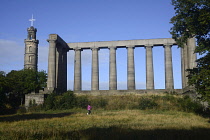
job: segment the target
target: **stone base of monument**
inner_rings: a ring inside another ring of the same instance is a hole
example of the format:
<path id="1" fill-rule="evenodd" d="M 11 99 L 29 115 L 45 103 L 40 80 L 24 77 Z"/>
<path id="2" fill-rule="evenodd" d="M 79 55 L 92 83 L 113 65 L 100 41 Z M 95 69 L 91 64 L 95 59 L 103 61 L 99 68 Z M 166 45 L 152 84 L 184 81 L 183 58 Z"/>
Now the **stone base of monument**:
<path id="1" fill-rule="evenodd" d="M 48 95 L 52 93 L 53 92 L 55 92 L 55 89 L 53 88 L 44 88 L 43 90 L 39 90 L 39 91 L 38 93 L 32 92 L 28 94 L 25 94 L 25 105 L 26 109 L 29 109 L 27 108 L 31 106 L 29 105 L 38 105 L 43 104 Z"/>
<path id="2" fill-rule="evenodd" d="M 26 109 L 32 105 L 36 104 L 37 105 L 43 104 L 45 100 L 49 94 L 45 94 L 35 93 L 29 93 L 31 94 L 26 94 L 25 97 L 25 105 Z"/>
<path id="3" fill-rule="evenodd" d="M 131 95 L 146 94 L 154 94 L 169 93 L 174 93 L 179 94 L 183 93 L 183 90 L 181 89 L 175 89 L 171 90 L 163 89 L 156 89 L 154 90 L 103 90 L 87 91 L 74 91 L 74 94 L 81 95 L 91 95 L 95 96 L 106 95 L 108 96 L 113 95 Z"/>

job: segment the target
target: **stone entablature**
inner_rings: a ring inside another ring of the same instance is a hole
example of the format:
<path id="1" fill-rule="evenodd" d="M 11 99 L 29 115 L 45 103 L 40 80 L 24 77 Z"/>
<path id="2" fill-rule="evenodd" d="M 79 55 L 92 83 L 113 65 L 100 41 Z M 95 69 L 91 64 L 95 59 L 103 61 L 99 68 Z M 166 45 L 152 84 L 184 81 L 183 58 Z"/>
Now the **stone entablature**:
<path id="1" fill-rule="evenodd" d="M 163 46 L 167 44 L 177 45 L 177 44 L 174 39 L 170 38 L 164 38 L 162 39 L 146 39 L 132 40 L 128 40 L 110 41 L 106 41 L 88 42 L 83 42 L 71 43 L 67 43 L 69 47 L 69 49 L 79 48 L 82 49 L 99 48 L 106 48 L 117 47 L 117 48 L 133 46 L 136 47 L 142 47 L 150 45 L 151 46 Z"/>

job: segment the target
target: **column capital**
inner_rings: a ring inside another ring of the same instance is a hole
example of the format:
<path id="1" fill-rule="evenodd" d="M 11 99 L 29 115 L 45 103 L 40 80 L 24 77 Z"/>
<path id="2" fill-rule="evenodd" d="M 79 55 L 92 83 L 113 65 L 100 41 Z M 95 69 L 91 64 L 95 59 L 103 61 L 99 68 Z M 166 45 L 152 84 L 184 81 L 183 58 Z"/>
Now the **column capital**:
<path id="1" fill-rule="evenodd" d="M 117 47 L 115 46 L 108 46 L 108 49 L 117 49 Z"/>
<path id="2" fill-rule="evenodd" d="M 153 44 L 146 44 L 144 45 L 145 49 L 148 48 L 153 48 Z"/>
<path id="3" fill-rule="evenodd" d="M 126 50 L 127 48 L 131 48 L 135 49 L 135 45 L 126 45 Z"/>
<path id="4" fill-rule="evenodd" d="M 93 47 L 89 49 L 93 50 L 91 51 L 95 50 L 99 50 L 99 48 L 97 47 Z"/>
<path id="5" fill-rule="evenodd" d="M 172 47 L 173 43 L 167 43 L 163 45 L 163 47 L 170 46 L 168 47 Z"/>
<path id="6" fill-rule="evenodd" d="M 75 51 L 83 51 L 83 49 L 78 47 L 72 49 Z"/>
<path id="7" fill-rule="evenodd" d="M 50 43 L 57 43 L 57 40 L 53 39 L 48 39 L 46 40 Z"/>

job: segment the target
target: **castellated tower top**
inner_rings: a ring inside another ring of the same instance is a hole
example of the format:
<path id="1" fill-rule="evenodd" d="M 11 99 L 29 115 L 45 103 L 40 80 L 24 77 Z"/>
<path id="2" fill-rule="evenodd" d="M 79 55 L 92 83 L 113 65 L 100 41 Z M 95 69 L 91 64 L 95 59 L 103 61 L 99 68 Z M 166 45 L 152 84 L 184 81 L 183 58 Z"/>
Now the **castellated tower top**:
<path id="1" fill-rule="evenodd" d="M 36 40 L 36 35 L 37 29 L 32 26 L 27 29 L 28 33 L 27 41 L 28 40 Z"/>

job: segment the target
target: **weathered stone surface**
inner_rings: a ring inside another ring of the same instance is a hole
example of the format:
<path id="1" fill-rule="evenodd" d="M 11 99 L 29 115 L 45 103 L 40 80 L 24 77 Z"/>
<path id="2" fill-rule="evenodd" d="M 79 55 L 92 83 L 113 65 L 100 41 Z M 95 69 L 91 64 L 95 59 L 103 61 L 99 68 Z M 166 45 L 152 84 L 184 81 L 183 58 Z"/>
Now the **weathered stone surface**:
<path id="1" fill-rule="evenodd" d="M 153 61 L 153 57 L 152 48 L 153 46 L 149 44 L 147 44 L 146 46 L 145 44 L 146 52 L 146 89 L 154 89 L 154 76 Z"/>
<path id="2" fill-rule="evenodd" d="M 98 48 L 92 48 L 92 73 L 91 86 L 91 90 L 99 90 L 99 66 L 98 62 L 99 64 L 98 55 Z"/>
<path id="3" fill-rule="evenodd" d="M 109 49 L 110 49 L 109 60 L 109 89 L 112 90 L 117 90 L 117 78 L 116 63 L 116 48 L 111 46 Z"/>
<path id="4" fill-rule="evenodd" d="M 173 74 L 172 59 L 172 55 L 171 50 L 172 44 L 167 44 L 164 46 L 165 58 L 165 88 L 168 89 L 174 89 L 174 85 Z"/>
<path id="5" fill-rule="evenodd" d="M 44 103 L 44 101 L 48 95 L 49 94 L 26 94 L 25 97 L 25 106 L 27 109 L 30 105 L 30 102 L 33 104 L 39 105 Z"/>
<path id="6" fill-rule="evenodd" d="M 135 90 L 135 71 L 134 56 L 134 47 L 132 46 L 128 46 L 127 49 L 127 81 L 128 79 L 127 85 L 127 89 L 130 90 Z"/>
<path id="7" fill-rule="evenodd" d="M 178 94 L 184 93 L 183 92 L 183 90 L 181 89 L 174 89 L 173 91 L 164 89 L 156 89 L 152 90 L 106 90 L 90 91 L 76 91 L 73 93 L 80 95 L 92 95 L 99 96 L 114 95 L 125 95 L 138 94 L 136 95 L 141 94 L 158 94 L 162 93 L 167 92 L 169 93 L 174 92 Z"/>
<path id="8" fill-rule="evenodd" d="M 37 70 L 38 56 L 38 46 L 39 42 L 40 41 L 36 40 L 36 35 L 37 29 L 32 26 L 27 29 L 28 32 L 27 39 L 24 40 L 25 46 L 24 64 L 24 69 L 32 69 Z"/>
<path id="9" fill-rule="evenodd" d="M 111 41 L 106 41 L 90 42 L 85 42 L 71 43 L 67 43 L 70 49 L 74 49 L 75 47 L 79 47 L 83 49 L 88 49 L 94 47 L 105 48 L 103 47 L 107 48 L 114 47 L 114 48 L 117 47 L 122 47 L 131 46 L 140 47 L 144 46 L 148 44 L 150 44 L 154 46 L 160 46 L 165 44 L 172 43 L 174 45 L 176 45 L 176 43 L 174 39 L 170 38 L 165 38 L 161 39 L 148 39 L 132 40 L 127 40 Z"/>
<path id="10" fill-rule="evenodd" d="M 74 49 L 75 53 L 74 68 L 74 90 L 76 91 L 81 90 L 82 86 L 81 77 L 81 49 L 75 49 L 75 51 Z"/>
<path id="11" fill-rule="evenodd" d="M 49 46 L 48 63 L 48 73 L 47 88 L 44 89 L 48 91 L 44 91 L 46 92 L 51 91 L 57 91 L 55 92 L 61 93 L 67 91 L 67 53 L 69 50 L 69 49 L 65 41 L 60 37 L 56 34 L 51 34 L 50 33 L 49 38 L 47 41 L 49 42 Z"/>

